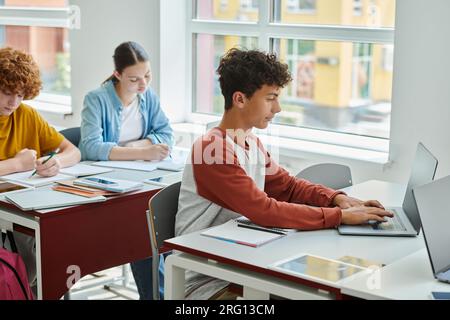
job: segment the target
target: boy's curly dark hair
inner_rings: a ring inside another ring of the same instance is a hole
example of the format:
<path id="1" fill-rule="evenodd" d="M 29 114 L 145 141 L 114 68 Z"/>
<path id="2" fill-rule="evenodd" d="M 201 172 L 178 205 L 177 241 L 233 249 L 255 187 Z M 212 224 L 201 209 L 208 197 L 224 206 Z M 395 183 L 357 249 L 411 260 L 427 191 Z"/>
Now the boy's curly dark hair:
<path id="1" fill-rule="evenodd" d="M 217 71 L 222 92 L 225 99 L 225 110 L 229 110 L 232 106 L 232 97 L 235 92 L 239 91 L 245 94 L 246 98 L 251 98 L 256 91 L 260 89 L 265 85 L 283 87 L 292 80 L 287 64 L 279 62 L 275 54 L 264 53 L 256 50 L 250 50 L 246 51 L 235 48 L 232 48 L 222 57 Z"/>
<path id="2" fill-rule="evenodd" d="M 40 92 L 42 85 L 39 68 L 35 61 L 33 60 L 32 56 L 24 52 L 7 47 L 0 49 L 0 90 L 5 93 L 10 94 L 23 94 L 25 100 L 30 100 L 36 97 Z"/>

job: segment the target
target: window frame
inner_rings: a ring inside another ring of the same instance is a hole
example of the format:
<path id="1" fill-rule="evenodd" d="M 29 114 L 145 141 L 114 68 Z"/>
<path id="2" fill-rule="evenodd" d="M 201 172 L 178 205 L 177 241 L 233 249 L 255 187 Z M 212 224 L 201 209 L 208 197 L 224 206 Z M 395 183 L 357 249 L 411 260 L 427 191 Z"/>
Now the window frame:
<path id="1" fill-rule="evenodd" d="M 197 18 L 196 13 L 197 0 L 193 0 L 191 5 L 187 6 L 187 18 L 186 37 L 188 45 L 186 62 L 187 66 L 187 89 L 188 107 L 187 118 L 188 122 L 204 124 L 221 119 L 216 115 L 197 113 L 193 111 L 195 106 L 196 64 L 195 54 L 196 48 L 195 38 L 196 34 L 246 36 L 257 37 L 260 49 L 264 51 L 271 51 L 273 39 L 315 40 L 324 41 L 338 41 L 358 43 L 367 43 L 389 45 L 394 45 L 394 38 L 395 28 L 387 27 L 375 27 L 355 26 L 291 24 L 274 22 L 275 0 L 259 0 L 259 20 L 255 22 L 209 20 Z M 292 127 L 287 125 L 271 124 L 272 128 L 283 136 L 301 140 L 310 140 L 310 136 L 314 136 L 314 141 L 335 145 L 344 140 L 344 145 L 362 149 L 388 152 L 390 138 L 372 137 L 305 127 Z"/>
<path id="2" fill-rule="evenodd" d="M 45 27 L 53 28 L 76 29 L 80 29 L 80 8 L 74 5 L 70 5 L 61 8 L 49 7 L 38 7 L 4 6 L 3 3 L 0 7 L 0 25 L 5 26 Z M 53 94 L 43 92 L 31 102 L 25 100 L 25 103 L 29 103 L 38 110 L 59 114 L 72 114 L 71 99 L 71 95 Z"/>

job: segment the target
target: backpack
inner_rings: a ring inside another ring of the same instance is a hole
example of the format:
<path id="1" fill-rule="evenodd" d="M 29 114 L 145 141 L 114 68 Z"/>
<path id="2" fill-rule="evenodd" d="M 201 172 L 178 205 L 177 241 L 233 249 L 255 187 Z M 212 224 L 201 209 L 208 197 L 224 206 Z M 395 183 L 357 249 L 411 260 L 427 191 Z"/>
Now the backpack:
<path id="1" fill-rule="evenodd" d="M 29 285 L 25 265 L 21 257 L 17 252 L 17 248 L 14 239 L 12 231 L 7 231 L 7 235 L 9 240 L 12 252 L 5 250 L 5 236 L 2 232 L 3 248 L 0 247 L 0 300 L 34 300 L 33 294 Z"/>

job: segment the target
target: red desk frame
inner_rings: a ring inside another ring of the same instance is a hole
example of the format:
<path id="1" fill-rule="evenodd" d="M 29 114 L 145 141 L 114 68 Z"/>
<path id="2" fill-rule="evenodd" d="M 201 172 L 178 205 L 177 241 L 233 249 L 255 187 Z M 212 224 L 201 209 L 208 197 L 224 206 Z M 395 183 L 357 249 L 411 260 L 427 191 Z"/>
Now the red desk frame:
<path id="1" fill-rule="evenodd" d="M 81 277 L 99 271 L 145 258 L 151 256 L 151 251 L 149 233 L 146 216 L 149 200 L 158 190 L 153 190 L 117 197 L 103 202 L 84 205 L 58 210 L 43 214 L 33 211 L 21 211 L 13 205 L 2 202 L 0 206 L 27 216 L 34 216 L 39 222 L 41 241 L 42 299 L 60 299 L 68 290 L 66 282 L 71 275 L 68 271 L 68 267 L 75 265 L 81 269 Z M 14 230 L 33 235 L 33 231 L 14 224 Z"/>

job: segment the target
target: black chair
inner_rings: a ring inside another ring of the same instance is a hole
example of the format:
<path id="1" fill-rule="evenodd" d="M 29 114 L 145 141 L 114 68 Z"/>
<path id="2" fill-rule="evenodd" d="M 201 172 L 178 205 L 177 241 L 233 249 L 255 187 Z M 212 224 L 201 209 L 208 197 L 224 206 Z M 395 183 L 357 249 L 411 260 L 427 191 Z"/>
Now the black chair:
<path id="1" fill-rule="evenodd" d="M 151 246 L 152 252 L 153 298 L 155 300 L 160 300 L 159 289 L 159 275 L 158 271 L 160 259 L 160 253 L 164 253 L 163 246 L 164 240 L 172 238 L 175 236 L 175 218 L 178 208 L 178 199 L 180 191 L 181 182 L 177 182 L 163 189 L 153 196 L 149 201 L 149 209 L 147 217 L 150 231 Z"/>
<path id="2" fill-rule="evenodd" d="M 72 127 L 74 128 L 70 128 L 62 130 L 60 132 L 63 136 L 73 144 L 78 147 L 81 138 L 81 134 L 80 127 Z"/>

